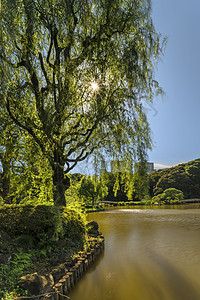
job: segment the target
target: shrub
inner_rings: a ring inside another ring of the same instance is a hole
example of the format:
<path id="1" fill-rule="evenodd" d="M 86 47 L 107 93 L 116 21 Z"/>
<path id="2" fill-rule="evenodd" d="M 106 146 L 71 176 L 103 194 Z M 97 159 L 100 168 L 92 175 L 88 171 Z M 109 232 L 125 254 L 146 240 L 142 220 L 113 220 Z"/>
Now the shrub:
<path id="1" fill-rule="evenodd" d="M 152 198 L 152 203 L 174 203 L 178 202 L 185 197 L 182 191 L 174 188 L 168 188 L 170 189 L 166 189 L 163 193 L 157 195 Z"/>
<path id="2" fill-rule="evenodd" d="M 8 233 L 13 238 L 18 238 L 22 236 L 30 236 L 37 243 L 42 241 L 47 244 L 50 242 L 55 241 L 61 238 L 65 237 L 73 239 L 76 238 L 80 238 L 84 235 L 85 231 L 85 221 L 83 217 L 78 213 L 72 210 L 69 210 L 65 208 L 60 208 L 53 206 L 47 206 L 43 205 L 35 206 L 27 205 L 29 206 L 17 205 L 5 205 L 0 208 L 0 229 Z"/>
<path id="3" fill-rule="evenodd" d="M 63 236 L 68 238 L 75 239 L 80 239 L 85 235 L 86 229 L 86 221 L 83 215 L 78 212 L 74 210 L 63 209 L 62 216 L 62 220 L 63 228 L 62 232 Z"/>

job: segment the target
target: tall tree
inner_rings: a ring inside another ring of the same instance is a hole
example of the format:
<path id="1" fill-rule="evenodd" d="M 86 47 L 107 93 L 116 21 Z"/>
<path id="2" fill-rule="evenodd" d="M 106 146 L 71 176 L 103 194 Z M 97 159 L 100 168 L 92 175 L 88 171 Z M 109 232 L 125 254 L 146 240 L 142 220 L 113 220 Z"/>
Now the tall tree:
<path id="1" fill-rule="evenodd" d="M 152 22 L 151 13 L 151 0 L 94 0 L 88 1 L 84 0 L 2 0 L 0 15 L 1 20 L 0 49 L 0 67 L 3 73 L 5 82 L 3 86 L 2 93 L 10 118 L 19 126 L 28 132 L 34 139 L 41 149 L 44 156 L 48 159 L 52 169 L 54 190 L 54 204 L 59 205 L 65 205 L 65 191 L 70 185 L 67 175 L 77 164 L 93 154 L 99 153 L 116 157 L 124 156 L 127 161 L 137 157 L 144 158 L 146 151 L 150 146 L 149 137 L 150 132 L 142 104 L 142 100 L 152 101 L 154 93 L 160 91 L 159 85 L 154 78 L 154 62 L 162 52 L 160 44 L 160 35 L 156 32 Z"/>
<path id="2" fill-rule="evenodd" d="M 102 200 L 108 193 L 108 189 L 104 182 L 96 176 L 94 175 L 93 177 L 89 176 L 84 176 L 81 181 L 80 187 L 78 191 L 79 196 L 84 199 L 85 203 L 92 203 L 92 207 L 94 207 L 97 203 L 97 201 Z"/>
<path id="3" fill-rule="evenodd" d="M 11 172 L 13 162 L 15 149 L 15 145 L 17 141 L 15 127 L 14 129 L 13 123 L 12 125 L 10 121 L 5 120 L 5 116 L 0 107 L 0 159 L 1 181 L 1 189 L 0 194 L 1 194 L 3 198 L 5 203 L 11 203 L 10 192 L 11 180 L 11 176 L 12 170 Z"/>
<path id="4" fill-rule="evenodd" d="M 132 181 L 133 186 L 132 187 L 134 195 L 134 197 L 138 200 L 142 200 L 146 197 L 145 196 L 149 195 L 149 189 L 147 177 L 148 175 L 148 167 L 146 163 L 146 162 L 135 163 L 135 170 L 134 175 Z"/>
<path id="5" fill-rule="evenodd" d="M 18 140 L 18 129 L 9 117 L 6 111 L 2 101 L 0 103 L 0 169 L 1 185 L 0 194 L 4 200 L 4 202 L 8 204 L 12 202 L 10 195 L 11 183 L 12 168 L 16 155 Z"/>

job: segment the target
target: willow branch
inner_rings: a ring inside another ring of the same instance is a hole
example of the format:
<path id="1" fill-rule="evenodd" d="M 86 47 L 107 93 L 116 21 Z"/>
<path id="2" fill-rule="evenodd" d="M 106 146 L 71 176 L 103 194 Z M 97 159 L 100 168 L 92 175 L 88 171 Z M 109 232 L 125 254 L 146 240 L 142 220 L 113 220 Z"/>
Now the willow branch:
<path id="1" fill-rule="evenodd" d="M 84 153 L 86 150 L 87 149 L 83 149 L 79 155 L 78 154 L 77 158 L 73 159 L 67 159 L 69 165 L 69 162 L 73 162 L 73 163 L 70 168 L 69 166 L 65 172 L 66 173 L 67 173 L 73 169 L 77 164 L 79 162 L 83 161 L 90 155 L 98 148 L 99 148 L 99 146 L 105 142 L 105 138 L 110 134 L 108 133 L 97 143 L 98 144 L 94 146 L 89 150 L 91 151 L 87 151 L 84 155 Z"/>
<path id="2" fill-rule="evenodd" d="M 47 61 L 48 65 L 52 68 L 54 67 L 53 64 L 50 63 L 50 58 L 53 45 L 53 35 L 52 28 L 50 28 L 50 33 L 51 39 L 47 55 Z"/>
<path id="3" fill-rule="evenodd" d="M 73 165 L 72 163 L 71 167 L 67 168 L 68 169 L 64 172 L 67 173 L 73 169 L 77 164 L 79 162 L 85 160 L 88 156 L 92 154 L 96 148 L 97 147 L 93 147 L 90 151 L 86 152 L 84 156 L 82 156 L 84 152 L 83 149 L 80 155 L 75 159 Z"/>
<path id="4" fill-rule="evenodd" d="M 39 52 L 39 57 L 41 68 L 46 80 L 47 84 L 47 86 L 51 84 L 50 83 L 49 79 L 47 75 L 47 73 L 44 66 L 43 58 L 41 52 Z"/>
<path id="5" fill-rule="evenodd" d="M 85 139 L 78 143 L 77 144 L 75 147 L 71 148 L 65 156 L 67 158 L 73 153 L 77 151 L 80 148 L 84 146 L 85 146 L 85 145 L 88 141 L 92 134 L 96 128 L 98 123 L 97 119 L 93 126 L 89 129 L 87 131 L 85 137 L 86 135 Z"/>
<path id="6" fill-rule="evenodd" d="M 46 153 L 45 148 L 41 141 L 40 142 L 40 138 L 38 138 L 34 131 L 30 126 L 31 122 L 30 117 L 28 120 L 28 124 L 30 125 L 25 125 L 20 121 L 19 120 L 19 119 L 14 116 L 10 108 L 10 103 L 9 99 L 6 99 L 6 108 L 11 119 L 13 120 L 15 124 L 22 128 L 30 134 L 38 144 L 39 145 L 41 149 L 44 154 Z M 36 126 L 34 125 L 34 127 L 38 127 Z"/>
<path id="7" fill-rule="evenodd" d="M 73 17 L 73 25 L 69 30 L 69 41 L 67 47 L 64 48 L 64 55 L 65 59 L 69 58 L 70 54 L 71 47 L 72 47 L 74 32 L 76 27 L 78 23 L 78 18 L 76 17 L 76 13 L 74 12 L 74 8 L 73 6 L 75 1 L 72 1 L 70 6 L 72 15 Z"/>

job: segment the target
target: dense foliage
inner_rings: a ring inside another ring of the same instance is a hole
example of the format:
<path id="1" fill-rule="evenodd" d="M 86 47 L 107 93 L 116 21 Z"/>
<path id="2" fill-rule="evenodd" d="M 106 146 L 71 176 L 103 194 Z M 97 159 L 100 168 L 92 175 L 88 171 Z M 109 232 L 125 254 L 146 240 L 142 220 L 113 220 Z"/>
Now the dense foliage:
<path id="1" fill-rule="evenodd" d="M 130 169 L 135 158 L 144 159 L 147 149 L 151 147 L 149 126 L 143 108 L 144 101 L 152 101 L 155 94 L 161 91 L 154 77 L 154 63 L 162 52 L 159 35 L 154 28 L 151 16 L 151 0 L 136 0 L 132 1 L 120 0 L 87 1 L 73 0 L 66 1 L 62 0 L 33 0 L 21 1 L 1 0 L 0 23 L 0 96 L 13 123 L 31 136 L 40 149 L 41 155 L 47 159 L 53 184 L 53 196 L 55 205 L 65 205 L 65 191 L 69 188 L 70 182 L 67 174 L 79 163 L 91 155 L 95 155 L 118 158 L 123 157 Z"/>
<path id="2" fill-rule="evenodd" d="M 187 163 L 180 164 L 177 166 L 170 168 L 153 172 L 149 174 L 148 178 L 150 193 L 152 197 L 163 193 L 166 189 L 170 188 L 174 188 L 182 191 L 185 198 L 200 198 L 200 159 L 196 159 Z"/>
<path id="3" fill-rule="evenodd" d="M 92 176 L 94 177 L 88 176 L 84 176 L 81 181 L 80 187 L 78 191 L 79 196 L 84 200 L 85 204 L 89 204 L 88 203 L 92 204 L 92 207 L 94 207 L 97 202 L 98 201 L 102 200 L 108 193 L 108 188 L 102 180 L 99 180 L 97 176 Z"/>
<path id="4" fill-rule="evenodd" d="M 141 200 L 149 194 L 148 188 L 147 175 L 147 171 L 145 166 L 146 164 L 139 163 L 135 164 L 134 173 L 125 171 L 107 172 L 105 171 L 101 173 L 100 178 L 103 183 L 107 186 L 108 190 L 108 194 L 104 196 L 103 200 L 121 202 L 119 201 Z"/>
<path id="5" fill-rule="evenodd" d="M 126 192 L 124 180 L 122 178 L 121 173 L 115 172 L 102 172 L 100 178 L 101 176 L 101 179 L 107 187 L 108 191 L 107 195 L 103 198 L 103 200 L 108 201 L 127 201 L 128 199 Z"/>
<path id="6" fill-rule="evenodd" d="M 6 205 L 0 208 L 0 298 L 6 299 L 6 294 L 10 295 L 8 299 L 15 299 L 17 293 L 24 295 L 24 290 L 19 290 L 18 283 L 20 277 L 28 273 L 32 273 L 36 272 L 45 274 L 61 263 L 66 262 L 75 254 L 79 251 L 83 251 L 88 245 L 86 230 L 86 221 L 83 215 L 73 210 L 66 209 L 60 209 L 54 206 Z"/>
<path id="7" fill-rule="evenodd" d="M 154 204 L 169 204 L 180 203 L 180 199 L 181 201 L 184 197 L 183 192 L 174 188 L 167 188 L 162 194 L 158 194 L 158 195 L 153 197 L 151 203 Z"/>
<path id="8" fill-rule="evenodd" d="M 44 156 L 41 160 L 42 153 L 41 150 L 33 138 L 24 131 L 18 128 L 9 117 L 2 102 L 0 100 L 0 203 L 5 203 L 9 204 L 14 203 L 39 204 L 49 204 L 53 203 L 52 182 L 52 171 L 47 159 Z"/>
<path id="9" fill-rule="evenodd" d="M 53 206 L 49 206 L 41 205 L 37 206 L 25 205 L 5 205 L 0 208 L 0 230 L 1 230 L 9 234 L 11 238 L 23 238 L 28 240 L 34 244 L 35 246 L 42 243 L 49 243 L 57 241 L 61 238 L 65 237 L 73 239 L 75 238 L 79 239 L 84 236 L 85 232 L 85 222 L 84 217 L 79 214 L 73 210 L 73 211 L 66 209 L 60 209 Z"/>

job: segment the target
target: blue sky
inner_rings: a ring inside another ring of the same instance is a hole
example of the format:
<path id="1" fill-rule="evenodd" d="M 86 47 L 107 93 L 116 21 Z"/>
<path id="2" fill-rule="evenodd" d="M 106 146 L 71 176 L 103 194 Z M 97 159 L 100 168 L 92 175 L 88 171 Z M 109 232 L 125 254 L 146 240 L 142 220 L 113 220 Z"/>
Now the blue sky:
<path id="1" fill-rule="evenodd" d="M 167 36 L 168 40 L 165 52 L 156 69 L 156 78 L 165 91 L 166 95 L 155 99 L 153 106 L 155 108 L 150 107 L 146 104 L 149 123 L 152 130 L 152 135 L 154 144 L 154 148 L 149 154 L 149 161 L 155 162 L 157 167 L 160 164 L 169 166 L 183 162 L 186 162 L 200 157 L 200 140 L 199 136 L 200 122 L 200 26 L 200 0 L 152 0 L 152 15 L 156 31 L 160 32 L 163 36 Z"/>

